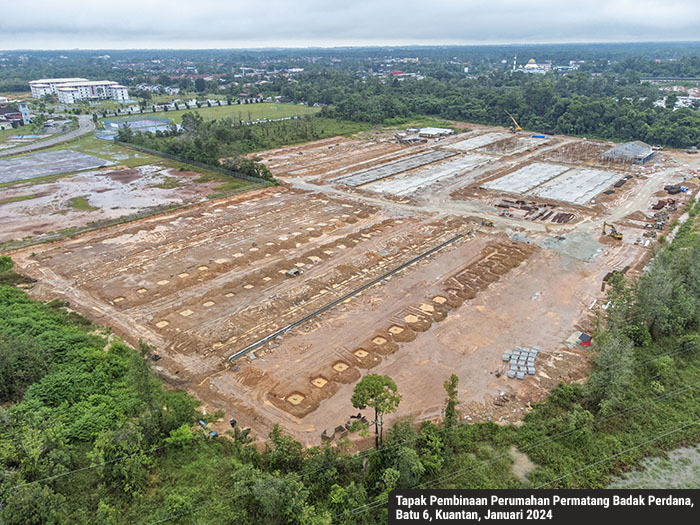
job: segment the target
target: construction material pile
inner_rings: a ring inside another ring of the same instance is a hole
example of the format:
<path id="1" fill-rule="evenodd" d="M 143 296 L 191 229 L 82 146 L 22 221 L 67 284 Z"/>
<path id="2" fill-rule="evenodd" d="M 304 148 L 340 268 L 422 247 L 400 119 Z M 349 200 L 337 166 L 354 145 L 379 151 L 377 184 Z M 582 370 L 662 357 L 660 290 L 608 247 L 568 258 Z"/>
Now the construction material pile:
<path id="1" fill-rule="evenodd" d="M 527 348 L 516 347 L 514 350 L 505 352 L 502 357 L 502 360 L 509 363 L 509 369 L 507 373 L 507 377 L 523 380 L 526 375 L 533 375 L 536 373 L 535 364 L 535 360 L 540 351 L 539 347 Z"/>

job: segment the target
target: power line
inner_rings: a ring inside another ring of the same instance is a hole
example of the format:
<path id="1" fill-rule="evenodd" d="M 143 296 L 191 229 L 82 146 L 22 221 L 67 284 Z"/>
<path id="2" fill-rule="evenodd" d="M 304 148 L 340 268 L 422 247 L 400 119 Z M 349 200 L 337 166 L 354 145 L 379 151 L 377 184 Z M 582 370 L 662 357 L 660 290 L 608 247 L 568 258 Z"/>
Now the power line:
<path id="1" fill-rule="evenodd" d="M 700 419 L 693 422 L 683 425 L 672 430 L 659 435 L 640 444 L 628 448 L 620 452 L 585 466 L 579 469 L 570 472 L 565 475 L 550 481 L 535 488 L 538 489 L 564 479 L 605 462 L 613 459 L 633 450 L 685 429 L 694 425 L 700 424 Z"/>
<path id="2" fill-rule="evenodd" d="M 90 470 L 99 467 L 125 460 L 141 454 L 152 453 L 167 447 L 167 444 L 147 450 L 143 450 L 99 463 L 90 465 L 62 473 L 29 482 L 15 485 L 4 490 L 7 491 L 13 491 L 17 489 L 35 484 L 41 482 L 50 481 L 76 473 Z"/>
<path id="3" fill-rule="evenodd" d="M 139 451 L 104 462 L 83 467 L 52 476 L 13 486 L 4 490 L 11 491 L 23 487 L 46 481 L 50 481 L 76 473 L 90 470 L 94 468 L 121 461 L 143 453 L 152 453 L 164 449 L 168 445 L 163 445 L 144 451 Z M 399 447 L 416 441 L 424 436 L 419 434 L 409 440 L 402 441 L 380 449 L 370 449 L 362 453 L 357 454 L 353 459 L 363 459 L 377 453 Z M 462 426 L 446 427 L 439 429 L 434 433 L 442 433 L 460 428 Z M 334 466 L 326 466 L 303 474 L 310 475 L 332 468 Z M 635 364 L 643 365 L 652 362 L 662 356 L 655 356 L 644 361 Z M 564 431 L 561 435 L 544 439 L 546 440 L 556 439 L 567 433 L 575 432 L 575 430 Z M 665 356 L 672 356 L 682 352 L 680 349 L 675 351 L 664 355 Z M 619 414 L 615 414 L 602 419 L 601 421 L 605 421 L 609 418 L 615 417 Z M 604 369 L 614 369 L 613 365 L 608 367 L 598 367 Z M 634 407 L 628 407 L 624 410 L 629 410 Z M 660 377 L 657 374 L 654 379 Z M 693 387 L 684 387 L 687 389 Z"/>
<path id="4" fill-rule="evenodd" d="M 486 462 L 482 464 L 452 472 L 445 476 L 424 482 L 416 485 L 411 488 L 426 487 L 453 478 L 462 473 L 466 473 L 486 466 L 489 464 L 510 454 L 503 453 L 495 456 Z M 545 438 L 537 442 L 523 448 L 523 451 L 532 449 L 538 446 L 573 433 L 581 431 L 583 429 L 570 429 Z M 387 500 L 379 500 L 351 510 L 351 515 L 367 511 L 385 504 Z M 157 521 L 153 522 L 153 525 L 166 522 L 179 517 L 193 513 L 197 510 L 195 506 L 193 510 L 184 512 L 163 518 Z M 690 386 L 685 386 L 664 394 L 658 399 L 662 399 L 691 390 L 695 390 L 695 388 Z M 624 408 L 623 414 L 646 405 L 650 402 L 649 400 Z M 391 448 L 406 445 L 424 436 L 418 435 L 412 439 L 396 443 Z M 699 421 L 675 430 L 658 436 L 649 441 L 650 442 L 671 434 L 689 426 L 700 422 Z M 301 475 L 310 475 L 333 467 L 327 466 L 305 473 Z M 364 457 L 380 452 L 386 451 L 387 447 L 380 449 L 372 449 Z M 461 428 L 460 425 L 455 427 L 445 427 L 439 432 L 452 431 Z M 627 452 L 624 451 L 594 463 L 598 464 Z M 132 456 L 139 453 L 135 453 L 130 455 L 103 463 L 104 464 L 118 461 Z M 612 414 L 600 420 L 602 422 L 620 415 L 621 414 Z M 578 472 L 576 471 L 550 482 L 553 483 Z M 77 471 L 84 470 L 96 467 L 100 464 L 75 470 Z M 65 475 L 70 474 L 69 472 L 46 479 L 51 479 Z M 332 523 L 340 516 L 337 515 L 332 518 Z M 155 451 L 165 447 L 158 447 L 151 450 Z M 644 443 L 630 449 L 637 448 L 647 443 Z M 27 484 L 27 485 L 44 480 L 38 480 Z M 657 374 L 655 378 L 660 377 Z"/>
<path id="5" fill-rule="evenodd" d="M 414 485 L 411 489 L 428 487 L 455 477 L 461 474 L 473 471 L 478 468 L 482 468 L 495 461 L 510 455 L 509 452 L 496 455 L 487 461 L 481 464 L 456 470 L 450 473 L 445 476 Z M 575 432 L 579 432 L 583 429 L 571 429 L 548 437 L 530 445 L 523 447 L 522 451 L 533 449 L 538 446 Z M 352 509 L 351 514 L 358 514 L 385 504 L 387 500 L 383 499 L 367 504 Z M 673 390 L 656 399 L 661 399 L 669 397 L 673 394 L 681 393 L 690 390 L 695 390 L 695 388 L 690 386 L 687 386 Z M 647 400 L 631 407 L 625 407 L 624 412 L 630 411 L 634 408 L 639 408 L 648 404 L 654 400 Z M 614 417 L 618 417 L 621 414 L 612 414 L 600 420 L 600 423 Z M 339 514 L 333 517 L 332 521 L 334 521 L 340 516 Z"/>
<path id="6" fill-rule="evenodd" d="M 70 471 L 10 487 L 5 491 L 12 491 L 19 488 L 64 477 L 79 472 L 87 471 L 92 469 L 121 461 L 145 453 L 152 453 L 164 449 L 168 445 L 162 445 L 145 451 L 139 451 L 123 456 Z M 374 454 L 412 443 L 425 436 L 419 434 L 411 439 L 398 442 L 390 446 L 379 449 L 372 449 L 357 455 L 352 459 L 363 459 Z M 554 436 L 547 437 L 539 442 L 527 446 L 522 450 L 528 450 L 542 444 L 571 433 L 580 431 L 580 429 L 571 429 Z M 426 484 L 431 485 L 459 475 L 461 471 L 456 471 L 444 477 L 431 480 L 415 486 L 419 487 Z M 370 504 L 353 509 L 353 514 L 367 510 L 384 504 L 386 501 L 376 501 Z M 634 365 L 643 365 L 652 362 L 663 356 L 674 356 L 682 351 L 677 351 L 653 357 Z M 334 465 L 322 467 L 302 474 L 308 476 L 332 468 Z M 459 429 L 462 425 L 452 427 L 444 427 L 434 433 L 442 433 Z M 191 511 L 168 517 L 153 523 L 161 523 L 192 512 Z M 617 417 L 621 414 L 613 414 L 601 420 L 601 422 L 613 417 Z M 693 387 L 685 387 L 672 392 L 682 392 Z M 486 464 L 493 462 L 504 455 L 491 458 Z M 635 406 L 625 408 L 625 412 L 631 411 Z M 599 367 L 599 369 L 610 369 L 615 367 Z M 636 405 L 637 407 L 645 405 L 647 401 Z M 485 465 L 476 465 L 472 470 L 479 467 Z M 667 397 L 672 393 L 668 393 L 661 397 Z"/>
<path id="7" fill-rule="evenodd" d="M 700 419 L 673 429 L 641 443 L 628 448 L 620 452 L 589 464 L 579 469 L 570 472 L 558 478 L 549 481 L 537 487 L 539 489 L 546 486 L 591 468 L 620 456 L 633 450 L 685 429 L 694 425 L 700 424 Z M 351 515 L 361 513 L 383 505 L 389 500 L 379 500 L 367 505 L 352 510 Z M 422 486 L 425 484 L 419 484 L 412 487 L 414 489 Z M 332 521 L 335 521 L 338 516 L 337 514 Z M 456 472 L 455 475 L 460 472 Z"/>
<path id="8" fill-rule="evenodd" d="M 386 446 L 384 446 L 380 449 L 369 449 L 363 452 L 356 454 L 355 459 L 363 459 L 376 453 L 393 449 L 417 441 L 425 436 L 418 434 L 415 437 Z M 670 353 L 666 353 L 661 356 L 655 356 L 643 361 L 636 362 L 635 365 L 645 365 L 657 360 L 659 357 L 676 355 L 683 352 L 681 350 L 677 350 Z M 436 430 L 433 435 L 439 434 L 462 427 L 460 425 L 452 427 L 443 427 Z M 598 366 L 597 370 L 608 370 L 615 369 L 618 367 L 612 366 Z M 613 417 L 616 417 L 620 414 L 613 414 L 600 420 L 601 422 Z M 306 474 L 311 474 L 332 467 L 324 467 Z M 624 408 L 624 411 L 629 410 L 635 406 L 634 404 L 633 406 Z M 651 379 L 656 379 L 660 377 L 659 373 Z M 573 432 L 576 430 L 566 431 L 567 432 Z M 684 387 L 688 389 L 693 387 Z"/>

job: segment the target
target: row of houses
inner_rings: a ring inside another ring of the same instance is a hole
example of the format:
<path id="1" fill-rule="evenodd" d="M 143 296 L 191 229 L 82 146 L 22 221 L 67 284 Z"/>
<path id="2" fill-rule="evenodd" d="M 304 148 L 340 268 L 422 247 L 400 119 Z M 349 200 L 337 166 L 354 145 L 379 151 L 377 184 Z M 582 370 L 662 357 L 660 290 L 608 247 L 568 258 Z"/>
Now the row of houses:
<path id="1" fill-rule="evenodd" d="M 180 93 L 180 87 L 174 86 L 166 86 L 159 84 L 138 84 L 133 87 L 137 90 L 146 91 L 158 94 L 163 93 L 169 95 L 176 95 Z"/>

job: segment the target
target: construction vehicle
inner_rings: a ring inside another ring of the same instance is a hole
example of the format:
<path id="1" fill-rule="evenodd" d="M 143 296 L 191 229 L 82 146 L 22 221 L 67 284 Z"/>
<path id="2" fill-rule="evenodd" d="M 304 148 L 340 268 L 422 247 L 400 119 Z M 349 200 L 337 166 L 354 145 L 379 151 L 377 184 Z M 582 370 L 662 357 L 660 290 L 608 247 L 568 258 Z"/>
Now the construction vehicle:
<path id="1" fill-rule="evenodd" d="M 603 224 L 603 235 L 606 235 L 606 226 L 610 226 L 610 231 L 609 235 L 613 238 L 617 240 L 621 240 L 623 239 L 623 235 L 617 230 L 615 226 L 609 223 L 605 222 Z"/>
<path id="2" fill-rule="evenodd" d="M 519 125 L 514 117 L 506 110 L 504 110 L 507 115 L 509 116 L 512 121 L 514 125 L 510 129 L 511 133 L 515 133 L 518 132 L 523 131 L 523 128 Z"/>

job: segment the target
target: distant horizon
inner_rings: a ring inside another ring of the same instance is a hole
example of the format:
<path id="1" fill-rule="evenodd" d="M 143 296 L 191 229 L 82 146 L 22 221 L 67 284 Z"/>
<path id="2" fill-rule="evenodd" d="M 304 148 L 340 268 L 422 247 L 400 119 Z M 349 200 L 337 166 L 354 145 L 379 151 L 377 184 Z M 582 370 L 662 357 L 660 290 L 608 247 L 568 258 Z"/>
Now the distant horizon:
<path id="1" fill-rule="evenodd" d="M 700 44 L 700 39 L 696 40 L 665 40 L 589 41 L 576 41 L 566 42 L 562 41 L 542 42 L 501 42 L 479 43 L 424 43 L 368 44 L 306 45 L 286 45 L 226 47 L 104 47 L 46 48 L 10 48 L 0 49 L 0 53 L 29 52 L 33 51 L 52 52 L 101 51 L 265 51 L 288 50 L 326 50 L 403 48 L 404 49 L 417 48 L 482 47 L 547 46 L 605 45 L 665 44 Z"/>

